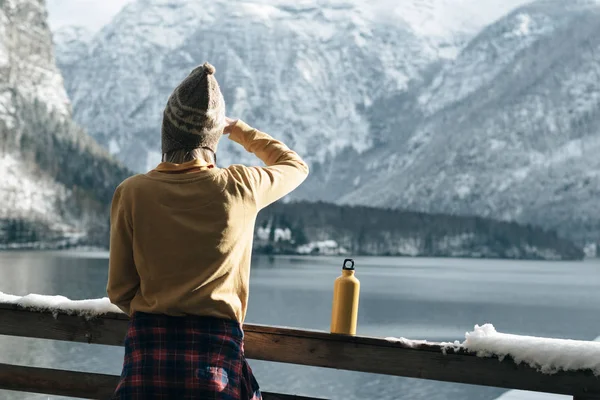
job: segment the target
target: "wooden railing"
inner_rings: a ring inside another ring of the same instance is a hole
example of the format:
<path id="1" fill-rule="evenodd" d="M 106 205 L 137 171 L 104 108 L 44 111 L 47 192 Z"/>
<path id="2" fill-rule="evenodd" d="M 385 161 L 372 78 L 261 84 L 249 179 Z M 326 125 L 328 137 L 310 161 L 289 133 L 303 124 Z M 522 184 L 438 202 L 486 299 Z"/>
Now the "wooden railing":
<path id="1" fill-rule="evenodd" d="M 436 344 L 422 344 L 414 346 L 375 338 L 338 336 L 323 332 L 253 325 L 244 325 L 246 356 L 251 359 L 415 378 L 569 395 L 578 400 L 600 400 L 600 379 L 590 371 L 562 372 L 551 375 L 543 374 L 523 364 L 517 365 L 509 357 L 500 362 L 497 358 L 481 358 L 462 349 L 445 348 Z M 122 346 L 127 324 L 127 317 L 122 314 L 109 314 L 89 319 L 72 315 L 30 311 L 11 304 L 0 304 L 0 335 L 6 335 L 117 346 Z M 108 399 L 117 384 L 118 376 L 0 364 L 0 389 L 95 399 Z M 311 400 L 306 397 L 271 393 L 263 393 L 265 400 Z"/>

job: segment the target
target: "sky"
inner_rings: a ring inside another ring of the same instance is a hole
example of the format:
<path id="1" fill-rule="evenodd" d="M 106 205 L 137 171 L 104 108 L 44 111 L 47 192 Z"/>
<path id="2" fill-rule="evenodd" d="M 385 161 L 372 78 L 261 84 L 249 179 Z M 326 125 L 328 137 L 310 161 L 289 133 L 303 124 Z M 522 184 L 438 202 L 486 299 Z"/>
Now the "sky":
<path id="1" fill-rule="evenodd" d="M 123 6 L 132 0 L 47 0 L 50 26 L 54 30 L 66 25 L 80 25 L 85 26 L 93 31 L 97 31 L 104 25 L 110 21 L 112 17 L 120 11 Z"/>

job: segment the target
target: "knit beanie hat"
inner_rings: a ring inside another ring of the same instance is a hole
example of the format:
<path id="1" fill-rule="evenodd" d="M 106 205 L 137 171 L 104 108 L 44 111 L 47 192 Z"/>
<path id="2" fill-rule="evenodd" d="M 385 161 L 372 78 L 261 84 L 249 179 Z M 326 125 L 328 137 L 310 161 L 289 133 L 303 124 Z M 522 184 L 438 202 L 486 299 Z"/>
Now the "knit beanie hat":
<path id="1" fill-rule="evenodd" d="M 163 115 L 162 132 L 162 154 L 177 150 L 192 150 L 198 148 L 204 148 L 216 153 L 218 143 L 222 135 L 225 124 L 225 103 L 217 81 L 214 75 L 215 69 L 210 63 L 206 63 L 201 66 L 195 68 L 179 85 L 173 92 L 169 98 Z"/>

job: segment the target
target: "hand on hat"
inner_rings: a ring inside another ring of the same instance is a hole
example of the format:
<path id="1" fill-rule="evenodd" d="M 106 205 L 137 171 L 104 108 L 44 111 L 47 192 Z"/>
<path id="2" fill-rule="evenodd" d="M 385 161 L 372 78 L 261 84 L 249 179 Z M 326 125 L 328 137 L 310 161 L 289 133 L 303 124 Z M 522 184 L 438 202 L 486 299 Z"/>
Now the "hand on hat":
<path id="1" fill-rule="evenodd" d="M 223 130 L 223 134 L 225 135 L 230 134 L 234 126 L 238 121 L 237 119 L 232 119 L 228 117 L 225 117 L 225 120 L 226 124 Z"/>

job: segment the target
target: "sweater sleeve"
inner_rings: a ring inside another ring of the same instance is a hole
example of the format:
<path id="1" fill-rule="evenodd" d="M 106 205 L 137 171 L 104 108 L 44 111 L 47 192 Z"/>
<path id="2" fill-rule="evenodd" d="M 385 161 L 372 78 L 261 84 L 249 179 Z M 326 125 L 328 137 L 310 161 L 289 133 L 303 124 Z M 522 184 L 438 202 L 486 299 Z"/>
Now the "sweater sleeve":
<path id="1" fill-rule="evenodd" d="M 267 167 L 244 167 L 242 171 L 245 180 L 250 187 L 256 202 L 257 209 L 260 210 L 288 194 L 298 187 L 308 176 L 309 170 L 307 165 L 298 154 L 291 150 L 284 144 L 265 133 L 259 131 L 239 120 L 233 128 L 228 138 L 238 143 L 249 152 L 255 154 Z"/>
<path id="2" fill-rule="evenodd" d="M 137 292 L 140 284 L 140 279 L 135 264 L 133 254 L 133 231 L 132 226 L 126 215 L 126 209 L 123 203 L 122 186 L 119 186 L 114 194 L 111 207 L 110 220 L 110 238 L 109 261 L 109 268 L 107 288 L 107 293 L 110 301 L 121 309 L 125 313 L 130 314 L 130 304 Z"/>

